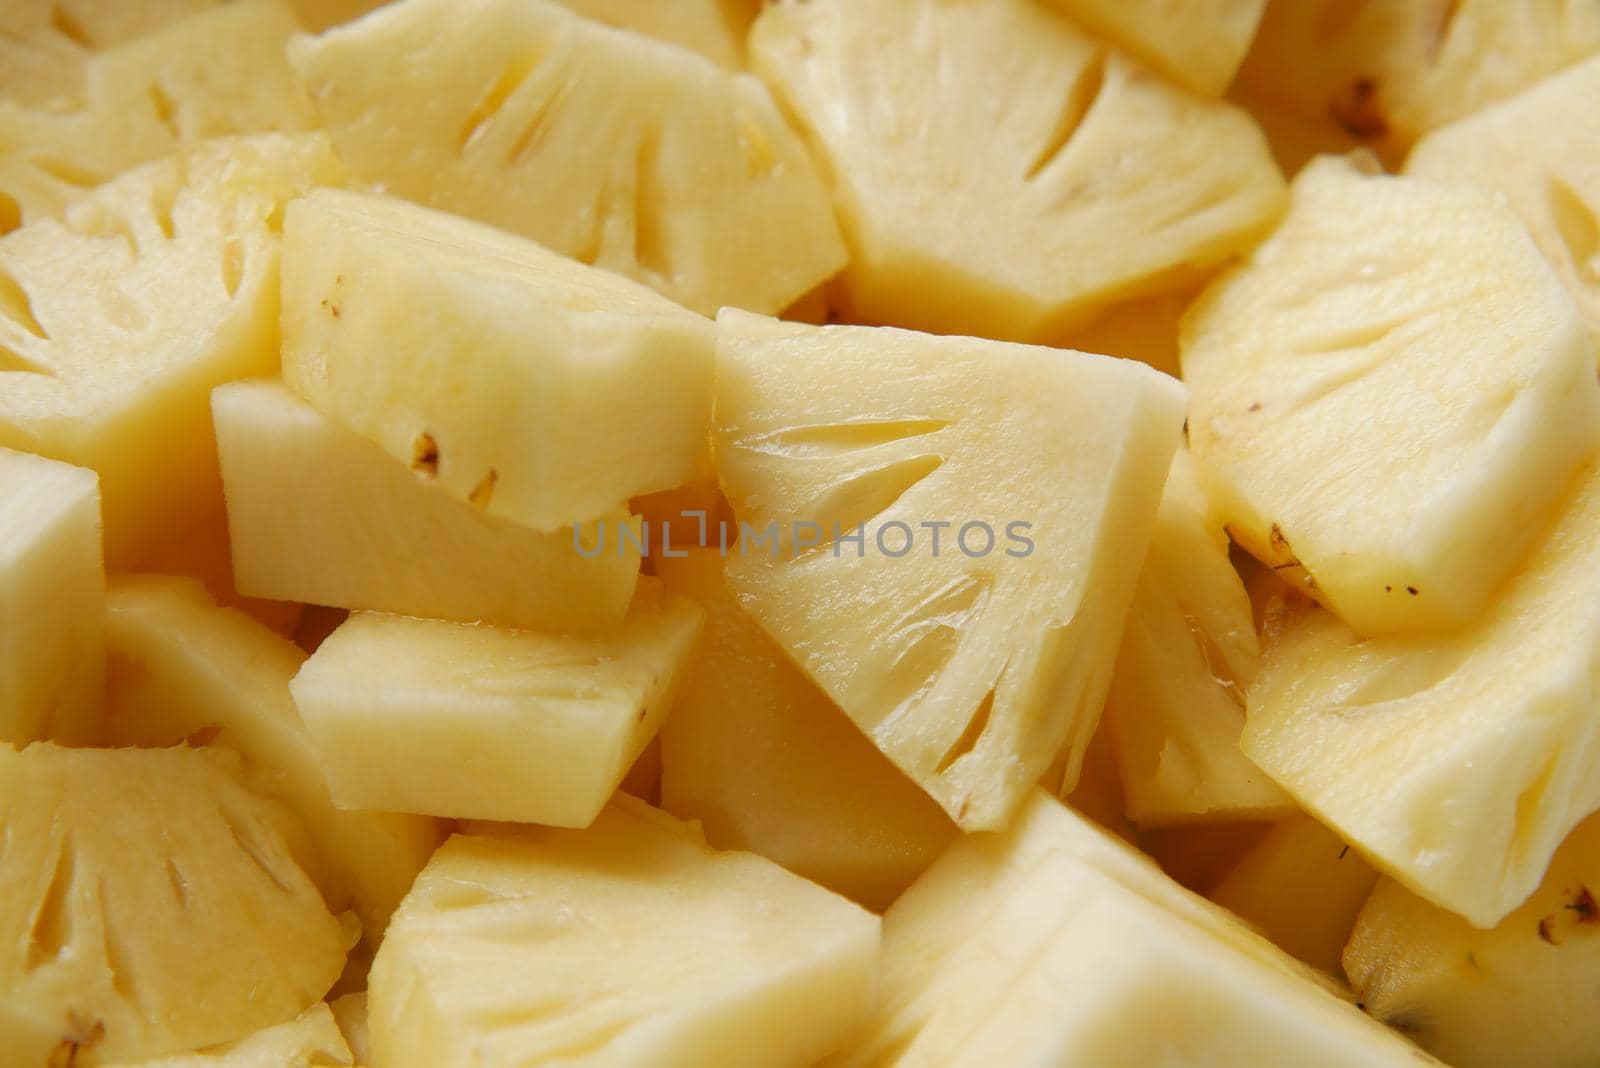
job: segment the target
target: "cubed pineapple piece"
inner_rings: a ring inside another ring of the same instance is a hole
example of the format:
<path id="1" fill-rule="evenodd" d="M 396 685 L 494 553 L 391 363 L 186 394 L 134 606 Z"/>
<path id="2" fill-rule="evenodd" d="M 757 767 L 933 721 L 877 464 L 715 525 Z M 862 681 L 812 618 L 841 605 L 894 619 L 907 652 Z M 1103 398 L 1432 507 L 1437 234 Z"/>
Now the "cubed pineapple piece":
<path id="1" fill-rule="evenodd" d="M 699 820 L 714 847 L 751 850 L 878 911 L 884 908 L 951 843 L 956 829 L 939 806 L 887 759 L 838 707 L 790 662 L 737 603 L 723 581 L 724 560 L 714 547 L 689 550 L 683 557 L 661 557 L 655 564 L 670 591 L 693 597 L 707 608 L 707 630 L 662 732 L 661 806 L 682 818 Z"/>
<path id="2" fill-rule="evenodd" d="M 617 799 L 588 831 L 534 830 L 510 838 L 453 837 L 436 855 L 401 908 L 372 970 L 369 1001 L 374 1063 L 390 1068 L 438 1068 L 444 1064 L 504 1068 L 585 1062 L 621 1066 L 806 1066 L 840 1045 L 868 1013 L 877 976 L 878 918 L 752 854 L 714 852 L 686 825 L 625 795 Z"/>
<path id="3" fill-rule="evenodd" d="M 292 638 L 297 631 L 306 606 L 294 600 L 257 598 L 241 594 L 236 586 L 230 546 L 230 535 L 225 510 L 203 516 L 158 546 L 153 554 L 140 562 L 137 571 L 145 573 L 188 576 L 199 580 L 218 603 L 242 611 L 280 635 Z"/>
<path id="4" fill-rule="evenodd" d="M 898 1066 L 1083 1065 L 1106 1066 L 1183 1065 L 1188 1068 L 1278 1064 L 1342 1066 L 1417 1065 L 1418 1051 L 1359 1012 L 1232 918 L 1193 899 L 1138 860 L 1058 805 L 1041 797 L 1012 832 L 965 837 L 884 915 L 884 997 L 858 1045 L 827 1063 L 834 1068 L 893 1064 Z"/>
<path id="5" fill-rule="evenodd" d="M 270 135 L 205 143 L 121 177 L 72 207 L 63 220 L 42 219 L 0 239 L 0 444 L 94 469 L 100 474 L 108 564 L 122 567 L 141 559 L 192 517 L 221 507 L 209 401 L 211 388 L 233 378 L 274 372 L 278 363 L 278 223 L 284 201 L 316 183 L 337 180 L 340 171 L 325 137 Z"/>
<path id="6" fill-rule="evenodd" d="M 100 500 L 95 473 L 31 455 L 0 449 L 0 741 L 20 743 L 43 739 L 80 742 L 91 734 L 103 695 L 105 582 L 101 548 Z"/>
<path id="7" fill-rule="evenodd" d="M 719 319 L 716 449 L 719 479 L 740 520 L 740 539 L 728 562 L 729 585 L 754 618 L 887 755 L 967 829 L 999 827 L 1065 748 L 1062 790 L 1071 790 L 1103 704 L 1119 637 L 1183 421 L 1184 391 L 1179 383 L 1130 361 L 967 338 L 942 338 L 885 328 L 805 326 L 729 311 Z"/>
<path id="8" fill-rule="evenodd" d="M 1308 167 L 1295 182 L 1292 209 L 1279 229 L 1247 262 L 1211 286 L 1183 320 L 1183 375 L 1193 391 L 1188 437 L 1201 477 L 1235 539 L 1286 577 L 1295 577 L 1356 630 L 1376 634 L 1464 624 L 1475 619 L 1550 521 L 1570 478 L 1600 447 L 1600 387 L 1595 383 L 1596 349 L 1577 310 L 1513 214 L 1484 192 L 1414 179 L 1366 175 L 1351 161 L 1327 157 Z"/>
<path id="9" fill-rule="evenodd" d="M 114 578 L 108 600 L 107 624 L 109 692 L 104 741 L 117 745 L 168 745 L 188 738 L 241 753 L 247 778 L 258 791 L 282 799 L 302 817 L 315 847 L 307 863 L 332 908 L 354 907 L 364 924 L 368 943 L 375 946 L 386 921 L 441 838 L 434 820 L 387 813 L 342 811 L 333 806 L 323 772 L 288 689 L 306 654 L 243 613 L 215 605 L 197 581 L 167 576 L 127 576 Z"/>
<path id="10" fill-rule="evenodd" d="M 633 0 L 557 0 L 564 6 L 584 17 L 618 28 L 644 34 L 695 51 L 725 68 L 737 70 L 745 66 L 745 37 L 760 5 L 760 0 L 652 0 L 648 4 Z"/>
<path id="11" fill-rule="evenodd" d="M 689 600 L 664 595 L 657 582 L 644 583 L 627 618 L 610 633 L 588 638 L 370 613 L 355 613 L 319 647 L 291 684 L 291 691 L 341 807 L 583 828 L 593 821 L 636 759 L 660 728 L 703 624 L 704 610 Z"/>
<path id="12" fill-rule="evenodd" d="M 356 1063 L 328 1004 L 320 1002 L 293 1020 L 264 1029 L 237 1041 L 199 1051 L 121 1065 L 116 1068 L 334 1068 Z"/>
<path id="13" fill-rule="evenodd" d="M 751 33 L 752 62 L 791 109 L 829 168 L 853 258 L 844 278 L 855 314 L 870 322 L 1023 341 L 1048 340 L 1112 303 L 1152 291 L 1180 288 L 1243 249 L 1283 206 L 1283 184 L 1262 137 L 1245 113 L 1172 86 L 1033 0 L 951 3 L 940 0 L 815 0 L 767 6 Z M 999 74 L 1026 92 L 993 92 Z"/>
<path id="14" fill-rule="evenodd" d="M 1600 158 L 1589 148 L 1600 140 L 1600 57 L 1596 57 L 1538 84 L 1519 95 L 1430 134 L 1416 145 L 1405 164 L 1407 173 L 1440 181 L 1472 183 L 1504 195 L 1587 317 L 1592 328 L 1600 333 Z"/>
<path id="15" fill-rule="evenodd" d="M 1600 1014 L 1595 1011 L 1600 981 L 1600 815 L 1593 815 L 1577 826 L 1555 855 L 1537 892 L 1493 929 L 1483 930 L 1413 895 L 1393 880 L 1384 879 L 1366 904 L 1343 958 L 1352 983 L 1370 1013 L 1404 1032 L 1456 1068 L 1589 1068 L 1600 1048 Z"/>
<path id="16" fill-rule="evenodd" d="M 775 313 L 839 270 L 847 258 L 826 189 L 800 139 L 788 129 L 767 90 L 750 75 L 731 73 L 689 50 L 580 18 L 550 0 L 401 0 L 351 26 L 296 43 L 290 54 L 342 156 L 359 176 L 394 193 L 535 239 L 555 251 L 636 279 L 697 311 L 712 315 L 724 304 Z"/>
<path id="17" fill-rule="evenodd" d="M 0 1048 L 12 1065 L 91 1065 L 147 1058 L 231 1041 L 287 1020 L 321 999 L 343 969 L 349 939 L 287 847 L 276 807 L 244 790 L 230 773 L 229 762 L 202 750 L 64 749 L 42 742 L 19 751 L 0 745 L 0 808 L 5 814 L 5 860 L 0 873 Z"/>
<path id="18" fill-rule="evenodd" d="M 70 106 L 30 107 L 0 98 L 0 196 L 19 205 L 21 222 L 58 215 L 98 185 L 138 165 L 163 157 L 184 145 L 224 135 L 307 130 L 315 125 L 315 115 L 284 55 L 285 46 L 299 26 L 285 0 L 233 0 L 90 57 L 84 66 L 82 95 Z"/>
<path id="19" fill-rule="evenodd" d="M 212 403 L 230 524 L 234 573 L 240 590 L 259 597 L 462 621 L 591 633 L 621 621 L 634 590 L 639 566 L 639 544 L 622 536 L 623 512 L 585 529 L 541 534 L 493 516 L 426 485 L 376 445 L 332 422 L 273 380 L 226 384 L 214 391 Z"/>
<path id="20" fill-rule="evenodd" d="M 1081 25 L 1198 93 L 1217 97 L 1225 91 L 1246 55 L 1268 0 L 1046 0 Z"/>
<path id="21" fill-rule="evenodd" d="M 1104 715 L 1123 790 L 1127 817 L 1144 826 L 1200 819 L 1248 819 L 1291 811 L 1290 798 L 1241 752 L 1239 741 L 1245 714 L 1244 693 L 1256 669 L 1259 647 L 1248 596 L 1229 558 L 1229 542 L 1221 521 L 1200 489 L 1188 450 L 1180 450 L 1174 459 L 1123 637 Z"/>
<path id="22" fill-rule="evenodd" d="M 1313 610 L 1281 628 L 1249 693 L 1243 749 L 1306 807 L 1381 868 L 1424 897 L 1482 926 L 1496 925 L 1534 891 L 1559 843 L 1581 819 L 1600 807 L 1600 718 L 1595 715 L 1593 689 L 1600 662 L 1600 467 L 1591 466 L 1582 476 L 1552 530 L 1481 619 L 1461 631 L 1363 640 L 1325 612 Z"/>
<path id="23" fill-rule="evenodd" d="M 1239 78 L 1253 93 L 1285 103 L 1312 117 L 1328 118 L 1355 137 L 1400 148 L 1431 129 L 1470 114 L 1600 50 L 1600 10 L 1589 0 L 1408 0 L 1404 2 L 1352 2 L 1348 0 L 1279 0 L 1269 4 Z"/>
<path id="24" fill-rule="evenodd" d="M 1209 893 L 1210 898 L 1246 920 L 1295 957 L 1330 974 L 1341 974 L 1340 958 L 1357 917 L 1379 878 L 1376 872 L 1338 836 L 1310 817 L 1298 814 L 1278 822 Z"/>
<path id="25" fill-rule="evenodd" d="M 633 282 L 549 252 L 531 242 L 402 201 L 323 189 L 289 206 L 286 219 L 283 288 L 283 370 L 286 383 L 335 421 L 380 444 L 422 479 L 490 514 L 571 539 L 570 524 L 622 511 L 631 496 L 680 485 L 705 471 L 713 370 L 712 324 Z"/>

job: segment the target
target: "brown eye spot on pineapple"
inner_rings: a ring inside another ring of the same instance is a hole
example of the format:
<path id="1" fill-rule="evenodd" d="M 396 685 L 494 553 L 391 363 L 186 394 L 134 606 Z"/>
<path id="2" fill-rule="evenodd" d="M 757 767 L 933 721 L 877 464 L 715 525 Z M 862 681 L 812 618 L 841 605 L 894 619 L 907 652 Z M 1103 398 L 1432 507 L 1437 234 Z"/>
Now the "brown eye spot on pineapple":
<path id="1" fill-rule="evenodd" d="M 469 502 L 480 508 L 486 508 L 490 503 L 498 478 L 497 470 L 491 468 L 484 477 L 474 488 L 469 495 Z"/>
<path id="2" fill-rule="evenodd" d="M 413 456 L 411 467 L 413 471 L 427 478 L 437 477 L 439 465 L 439 451 L 437 443 L 430 433 L 422 432 L 416 438 L 413 445 Z"/>
<path id="3" fill-rule="evenodd" d="M 1354 80 L 1345 91 L 1329 100 L 1329 116 L 1350 136 L 1365 140 L 1379 140 L 1388 134 L 1388 126 L 1377 97 L 1378 83 L 1374 78 L 1362 76 Z"/>

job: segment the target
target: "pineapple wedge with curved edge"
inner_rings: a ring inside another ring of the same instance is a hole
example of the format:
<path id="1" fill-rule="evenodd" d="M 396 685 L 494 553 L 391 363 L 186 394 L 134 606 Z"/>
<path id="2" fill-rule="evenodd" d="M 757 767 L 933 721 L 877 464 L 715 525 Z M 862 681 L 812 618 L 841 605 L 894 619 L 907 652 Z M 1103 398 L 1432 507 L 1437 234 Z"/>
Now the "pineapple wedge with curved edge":
<path id="1" fill-rule="evenodd" d="M 264 1029 L 234 1042 L 196 1052 L 119 1065 L 115 1068 L 336 1068 L 355 1064 L 352 1053 L 328 1004 L 320 1002 L 294 1020 Z"/>
<path id="2" fill-rule="evenodd" d="M 969 830 L 1000 826 L 1062 751 L 1066 752 L 1061 788 L 1070 792 L 1100 713 L 1125 615 L 1183 423 L 1184 387 L 1140 364 L 1080 353 L 879 328 L 791 325 L 731 310 L 719 317 L 715 444 L 718 475 L 740 522 L 740 543 L 728 559 L 727 578 L 741 605 L 894 762 Z"/>
<path id="3" fill-rule="evenodd" d="M 349 27 L 295 43 L 289 52 L 343 158 L 358 175 L 390 192 L 522 234 L 558 252 L 633 278 L 706 315 L 726 305 L 776 313 L 836 272 L 847 259 L 824 185 L 799 138 L 789 130 L 764 86 L 748 75 L 731 73 L 685 49 L 580 18 L 551 0 L 401 0 Z"/>
<path id="4" fill-rule="evenodd" d="M 1117 761 L 1127 817 L 1144 826 L 1201 819 L 1251 819 L 1293 811 L 1292 801 L 1268 776 L 1245 757 L 1238 743 L 1245 719 L 1244 691 L 1254 673 L 1259 650 L 1249 598 L 1229 559 L 1228 538 L 1200 488 L 1187 449 L 1180 449 L 1173 461 L 1124 634 L 1104 713 L 1104 726 Z"/>
<path id="5" fill-rule="evenodd" d="M 1259 132 L 1241 110 L 1179 90 L 1032 0 L 950 4 L 941 0 L 815 0 L 768 6 L 751 32 L 752 63 L 796 116 L 830 171 L 853 257 L 844 277 L 854 313 L 869 322 L 1022 341 L 1050 340 L 1115 302 L 1191 284 L 1243 249 L 1282 210 L 1284 185 Z M 985 91 L 999 75 L 1029 91 L 1024 95 Z"/>
<path id="6" fill-rule="evenodd" d="M 745 38 L 759 8 L 761 0 L 656 0 L 642 4 L 634 0 L 557 0 L 564 6 L 585 18 L 666 41 L 698 53 L 727 69 L 738 70 L 745 66 Z"/>
<path id="7" fill-rule="evenodd" d="M 363 922 L 368 945 L 375 946 L 392 911 L 442 838 L 434 820 L 392 813 L 343 811 L 333 806 L 322 767 L 291 698 L 289 685 L 306 658 L 301 650 L 242 613 L 217 606 L 195 580 L 165 576 L 119 576 L 112 579 L 107 611 L 108 693 L 103 741 L 115 745 L 168 745 L 188 738 L 240 753 L 248 782 L 262 794 L 281 799 L 301 816 L 312 840 L 306 865 L 334 909 L 353 907 Z"/>
<path id="8" fill-rule="evenodd" d="M 143 1058 L 227 1042 L 293 1017 L 320 999 L 341 973 L 350 940 L 282 838 L 279 810 L 237 784 L 225 755 L 190 749 L 63 749 L 39 742 L 21 751 L 0 745 L 0 810 L 4 810 L 6 851 L 0 877 L 0 1042 L 11 1064 L 89 1065 Z"/>
<path id="9" fill-rule="evenodd" d="M 1314 608 L 1279 629 L 1249 694 L 1244 750 L 1303 805 L 1384 871 L 1424 897 L 1482 926 L 1494 926 L 1533 892 L 1558 845 L 1580 820 L 1600 807 L 1600 719 L 1594 712 L 1594 681 L 1600 668 L 1600 465 L 1591 465 L 1580 477 L 1559 518 L 1517 576 L 1479 620 L 1460 631 L 1362 640 L 1330 615 Z"/>
<path id="10" fill-rule="evenodd" d="M 388 1068 L 438 1068 L 443 1065 L 507 1068 L 584 1062 L 659 1068 L 809 1065 L 841 1044 L 866 1016 L 874 994 L 879 938 L 878 917 L 754 855 L 712 851 L 688 825 L 622 794 L 588 831 L 533 829 L 501 837 L 455 836 L 440 849 L 401 908 L 373 966 L 369 996 L 373 1062 Z"/>
<path id="11" fill-rule="evenodd" d="M 380 445 L 424 480 L 488 513 L 549 533 L 625 509 L 629 497 L 680 485 L 706 470 L 714 356 L 712 323 L 626 278 L 557 255 L 529 241 L 404 201 L 322 189 L 290 205 L 286 214 L 283 285 L 283 373 L 285 382 L 327 416 Z"/>
<path id="12" fill-rule="evenodd" d="M 1600 57 L 1594 57 L 1477 114 L 1432 132 L 1414 147 L 1405 164 L 1406 173 L 1439 181 L 1471 183 L 1504 195 L 1589 320 L 1590 328 L 1600 335 L 1600 158 L 1586 148 L 1600 140 Z"/>
<path id="13" fill-rule="evenodd" d="M 1588 1068 L 1600 1046 L 1600 1016 L 1594 1009 L 1600 978 L 1600 814 L 1579 823 L 1555 855 L 1537 892 L 1490 931 L 1472 927 L 1468 922 L 1415 896 L 1392 880 L 1383 880 L 1364 907 L 1342 959 L 1355 991 L 1373 1015 L 1405 1033 L 1456 1068 Z"/>
<path id="14" fill-rule="evenodd" d="M 1294 182 L 1292 209 L 1276 233 L 1239 267 L 1214 283 L 1184 317 L 1181 367 L 1192 392 L 1188 438 L 1202 481 L 1237 543 L 1307 588 L 1358 631 L 1375 634 L 1460 625 L 1475 619 L 1551 520 L 1571 477 L 1600 447 L 1600 387 L 1595 383 L 1596 349 L 1574 305 L 1511 212 L 1482 191 L 1412 179 L 1363 174 L 1351 160 L 1324 158 L 1307 167 Z"/>
<path id="15" fill-rule="evenodd" d="M 1078 23 L 1195 92 L 1219 97 L 1227 88 L 1244 59 L 1267 4 L 1265 0 L 1045 0 Z"/>
<path id="16" fill-rule="evenodd" d="M 91 737 L 103 697 L 105 589 L 98 484 L 94 472 L 0 448 L 0 740 L 19 743 L 45 739 L 76 743 Z"/>
<path id="17" fill-rule="evenodd" d="M 278 228 L 284 201 L 319 183 L 339 180 L 342 172 L 325 137 L 268 135 L 203 143 L 123 176 L 72 207 L 62 221 L 44 219 L 0 238 L 0 444 L 94 469 L 100 474 L 108 565 L 122 568 L 146 556 L 189 517 L 218 509 L 222 498 L 210 417 L 211 388 L 234 378 L 271 373 L 278 367 Z"/>

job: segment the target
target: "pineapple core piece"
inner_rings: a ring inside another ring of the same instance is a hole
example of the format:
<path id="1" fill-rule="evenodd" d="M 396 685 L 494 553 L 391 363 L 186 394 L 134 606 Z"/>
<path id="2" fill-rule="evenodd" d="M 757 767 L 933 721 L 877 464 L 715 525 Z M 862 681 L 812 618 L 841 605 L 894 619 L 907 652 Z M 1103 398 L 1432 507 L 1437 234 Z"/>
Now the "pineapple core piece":
<path id="1" fill-rule="evenodd" d="M 1371 635 L 1462 624 L 1475 619 L 1547 526 L 1572 476 L 1600 447 L 1600 387 L 1595 383 L 1596 350 L 1579 313 L 1513 214 L 1484 192 L 1414 179 L 1364 175 L 1351 161 L 1327 157 L 1308 166 L 1295 181 L 1292 209 L 1278 231 L 1241 266 L 1211 286 L 1183 320 L 1182 367 L 1193 393 L 1188 437 L 1202 479 L 1236 540 L 1288 578 L 1296 578 L 1357 631 Z"/>
<path id="2" fill-rule="evenodd" d="M 46 218 L 0 238 L 0 444 L 95 469 L 101 477 L 108 565 L 125 566 L 149 555 L 152 548 L 195 516 L 221 507 L 209 403 L 211 388 L 232 378 L 273 372 L 278 365 L 278 223 L 284 201 L 318 182 L 337 180 L 340 170 L 325 137 L 268 135 L 204 143 L 125 175 L 72 207 L 61 221 Z"/>
<path id="3" fill-rule="evenodd" d="M 828 165 L 853 258 L 844 278 L 854 312 L 869 322 L 1022 341 L 1049 340 L 1115 302 L 1148 292 L 1182 287 L 1246 247 L 1283 207 L 1283 184 L 1263 137 L 1244 112 L 1173 87 L 1033 0 L 951 3 L 941 0 L 817 0 L 767 6 L 751 33 L 752 62 L 788 105 Z M 1015 91 L 994 91 L 1000 75 Z"/>
<path id="4" fill-rule="evenodd" d="M 798 137 L 788 129 L 767 90 L 750 75 L 731 73 L 686 49 L 582 19 L 549 0 L 401 0 L 350 26 L 295 43 L 289 52 L 342 156 L 359 176 L 394 193 L 535 239 L 555 251 L 633 278 L 706 315 L 727 304 L 775 314 L 843 267 L 846 256 L 824 185 Z"/>
<path id="5" fill-rule="evenodd" d="M 1045 0 L 1081 25 L 1198 93 L 1219 97 L 1227 88 L 1244 59 L 1267 4 L 1265 0 L 1053 0 Z"/>
<path id="6" fill-rule="evenodd" d="M 592 822 L 659 727 L 672 701 L 681 670 L 699 635 L 704 612 L 688 599 L 664 597 L 654 582 L 643 585 L 629 616 L 611 634 L 586 638 L 357 612 L 324 641 L 290 686 L 322 761 L 337 802 L 344 807 L 580 827 Z"/>
<path id="7" fill-rule="evenodd" d="M 27 454 L 0 449 L 0 741 L 20 743 L 43 739 L 82 742 L 92 728 L 103 696 L 105 581 L 101 550 L 99 493 L 95 473 Z"/>
<path id="8" fill-rule="evenodd" d="M 1456 1068 L 1588 1068 L 1600 1047 L 1600 1014 L 1594 1010 L 1600 980 L 1600 814 L 1579 824 L 1555 855 L 1537 892 L 1493 929 L 1483 930 L 1413 895 L 1391 879 L 1382 881 L 1364 908 L 1342 959 L 1355 991 L 1373 1015 L 1404 1032 Z"/>
<path id="9" fill-rule="evenodd" d="M 294 1020 L 264 1029 L 237 1041 L 199 1051 L 115 1066 L 119 1068 L 336 1068 L 355 1064 L 351 1051 L 328 1005 L 320 1002 Z"/>
<path id="10" fill-rule="evenodd" d="M 1060 753 L 1067 750 L 1062 789 L 1071 790 L 1101 711 L 1124 619 L 1182 427 L 1185 391 L 1179 383 L 1136 363 L 1072 352 L 879 328 L 805 326 L 729 311 L 719 319 L 716 449 L 719 477 L 739 520 L 740 539 L 728 562 L 728 580 L 738 600 L 786 653 L 909 775 L 967 829 L 1000 827 Z"/>
<path id="11" fill-rule="evenodd" d="M 1536 889 L 1557 846 L 1580 820 L 1600 807 L 1600 718 L 1595 715 L 1593 687 L 1600 664 L 1600 465 L 1583 472 L 1556 525 L 1483 617 L 1464 630 L 1363 640 L 1320 609 L 1283 625 L 1250 692 L 1243 749 L 1304 805 L 1382 869 L 1422 896 L 1482 926 L 1496 925 Z"/>
<path id="12" fill-rule="evenodd" d="M 5 819 L 5 861 L 0 872 L 0 1050 L 16 1065 L 91 1065 L 138 1059 L 223 1043 L 291 1018 L 322 998 L 344 967 L 348 937 L 285 844 L 279 810 L 242 789 L 229 772 L 229 762 L 203 750 L 62 749 L 41 742 L 19 751 L 0 745 L 0 807 Z"/>
<path id="13" fill-rule="evenodd" d="M 286 383 L 335 421 L 380 444 L 422 479 L 490 514 L 571 538 L 567 525 L 622 511 L 629 497 L 681 485 L 705 469 L 714 359 L 711 323 L 635 283 L 550 252 L 529 241 L 402 201 L 323 189 L 289 206 L 286 218 L 283 287 L 283 372 Z"/>
<path id="14" fill-rule="evenodd" d="M 601 521 L 609 540 L 592 558 L 579 553 L 594 551 L 600 534 L 596 528 L 541 534 L 493 516 L 424 484 L 379 447 L 327 419 L 275 381 L 231 383 L 214 391 L 212 404 L 226 496 L 235 580 L 241 592 L 255 596 L 432 618 L 588 633 L 620 623 L 632 596 L 639 567 L 638 543 L 621 537 L 625 513 Z"/>
<path id="15" fill-rule="evenodd" d="M 656 1068 L 704 1065 L 803 1068 L 840 1045 L 869 1012 L 877 976 L 878 918 L 752 854 L 713 852 L 686 825 L 624 794 L 587 831 L 535 830 L 504 838 L 454 837 L 437 853 L 402 906 L 372 968 L 369 1001 L 373 1063 L 390 1068 L 437 1068 L 444 1065 L 507 1068 L 583 1063 Z"/>

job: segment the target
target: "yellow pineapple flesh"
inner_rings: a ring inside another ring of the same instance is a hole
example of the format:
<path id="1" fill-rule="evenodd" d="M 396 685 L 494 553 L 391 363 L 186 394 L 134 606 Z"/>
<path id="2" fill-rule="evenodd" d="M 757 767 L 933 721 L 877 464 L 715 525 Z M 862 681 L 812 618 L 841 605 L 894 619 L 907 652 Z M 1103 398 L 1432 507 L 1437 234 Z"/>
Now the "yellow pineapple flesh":
<path id="1" fill-rule="evenodd" d="M 1267 4 L 1267 0 L 1045 0 L 1081 25 L 1194 91 L 1211 96 L 1221 96 L 1244 59 Z"/>
<path id="2" fill-rule="evenodd" d="M 199 1051 L 120 1065 L 115 1068 L 335 1068 L 357 1064 L 327 1003 L 320 1002 L 292 1021 L 263 1029 L 242 1039 Z"/>

